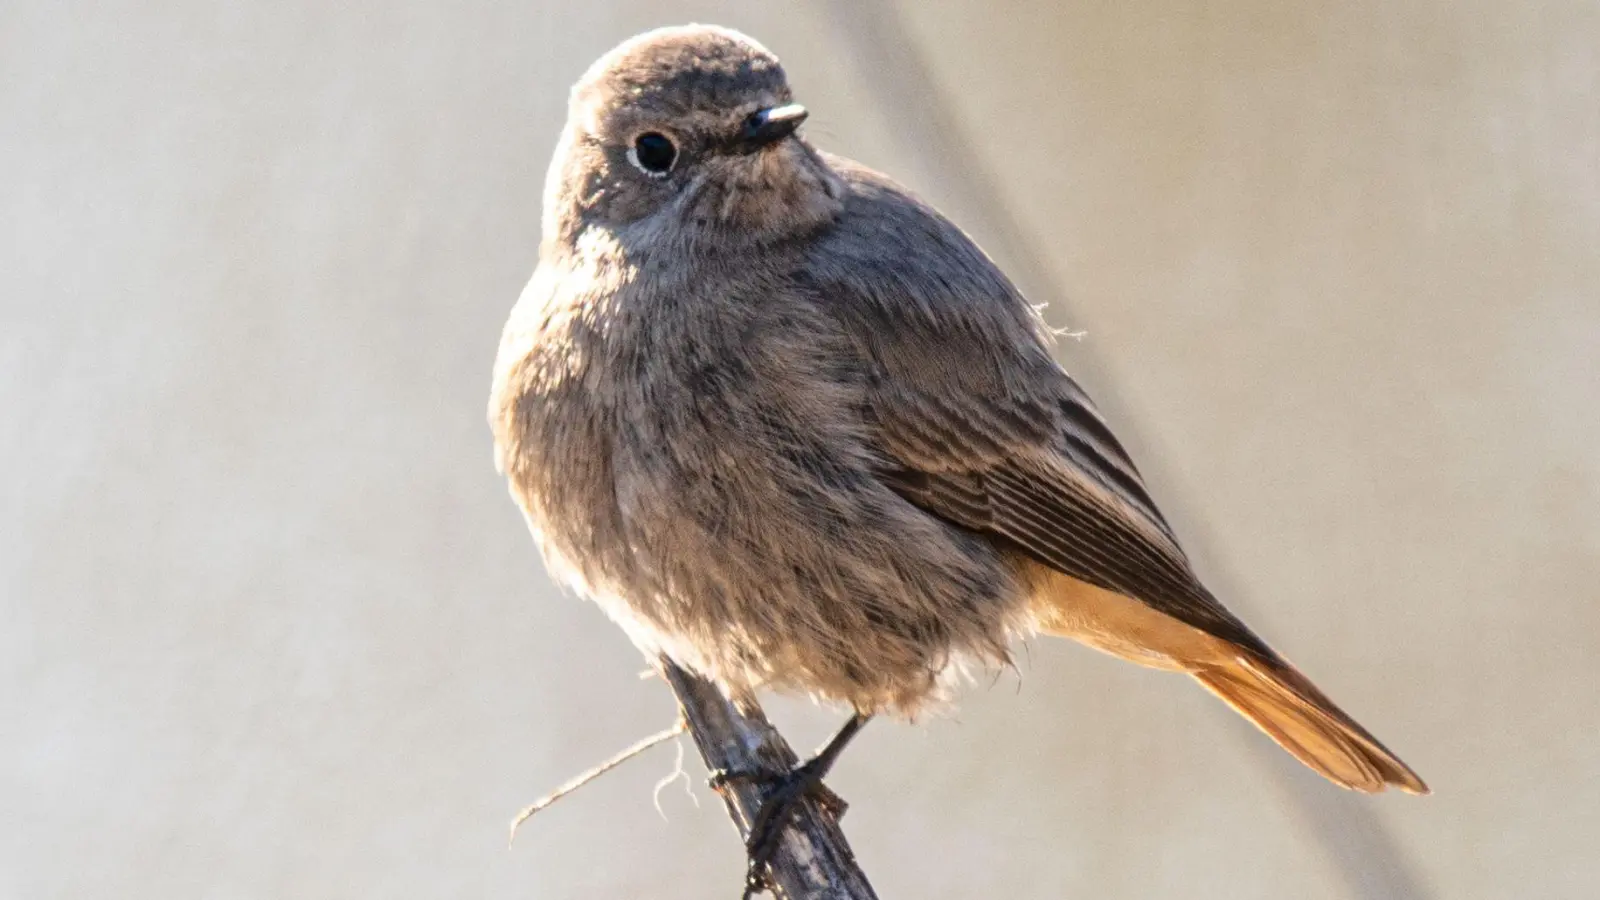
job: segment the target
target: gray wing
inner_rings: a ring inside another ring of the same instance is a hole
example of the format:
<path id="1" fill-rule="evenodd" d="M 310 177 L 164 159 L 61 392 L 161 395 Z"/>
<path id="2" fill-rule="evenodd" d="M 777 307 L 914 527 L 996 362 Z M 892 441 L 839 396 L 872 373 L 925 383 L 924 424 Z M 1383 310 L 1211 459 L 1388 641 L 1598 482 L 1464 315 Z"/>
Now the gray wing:
<path id="1" fill-rule="evenodd" d="M 885 466 L 881 476 L 912 504 L 965 528 L 982 533 L 1074 578 L 1133 598 L 1186 623 L 1275 659 L 1275 654 L 1203 588 L 1134 465 L 1085 393 L 1053 360 L 1040 318 L 997 269 L 957 228 L 886 180 L 862 169 L 845 170 L 854 192 L 839 234 L 827 240 L 805 276 L 858 340 L 863 354 L 864 416 Z"/>
<path id="2" fill-rule="evenodd" d="M 1034 411 L 1054 434 L 1038 435 L 1034 427 L 1005 429 L 1005 423 L 945 401 L 939 417 L 903 416 L 903 396 L 880 396 L 872 406 L 883 448 L 893 464 L 881 474 L 903 497 L 927 511 L 962 526 L 998 538 L 1036 560 L 1071 577 L 1138 600 L 1181 621 L 1275 659 L 1273 652 L 1209 594 L 1192 572 L 1186 558 L 1145 491 L 1131 462 L 1116 442 L 1096 439 L 1095 430 L 1109 435 L 1091 407 L 1063 398 L 1055 409 Z"/>

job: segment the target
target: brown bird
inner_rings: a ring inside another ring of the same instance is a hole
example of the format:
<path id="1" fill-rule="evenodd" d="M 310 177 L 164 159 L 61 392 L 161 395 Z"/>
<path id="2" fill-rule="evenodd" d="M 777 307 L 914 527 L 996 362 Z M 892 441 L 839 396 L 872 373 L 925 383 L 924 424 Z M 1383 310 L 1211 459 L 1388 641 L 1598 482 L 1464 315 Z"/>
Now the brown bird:
<path id="1" fill-rule="evenodd" d="M 489 408 L 498 461 L 554 575 L 603 607 L 641 649 L 708 676 L 737 696 L 763 688 L 799 691 L 849 706 L 857 715 L 795 783 L 817 779 L 868 716 L 882 712 L 911 715 L 941 695 L 941 686 L 963 663 L 1000 664 L 1013 637 L 1043 630 L 1140 664 L 1190 675 L 1326 779 L 1352 790 L 1428 792 L 1420 778 L 1214 598 L 1196 575 L 1125 450 L 1079 385 L 1056 363 L 1040 316 L 976 244 L 939 213 L 882 174 L 816 149 L 795 131 L 805 118 L 774 55 L 747 37 L 722 28 L 692 26 L 647 32 L 604 55 L 578 83 L 547 180 L 539 265 L 503 332 Z"/>

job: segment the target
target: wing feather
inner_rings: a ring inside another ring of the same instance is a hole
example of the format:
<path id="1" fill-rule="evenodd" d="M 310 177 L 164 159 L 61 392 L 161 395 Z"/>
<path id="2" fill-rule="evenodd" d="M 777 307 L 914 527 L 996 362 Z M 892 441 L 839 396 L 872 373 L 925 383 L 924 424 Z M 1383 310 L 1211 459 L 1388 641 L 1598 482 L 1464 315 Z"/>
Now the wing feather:
<path id="1" fill-rule="evenodd" d="M 887 482 L 910 503 L 965 528 L 989 535 L 1061 573 L 1139 601 L 1194 627 L 1276 659 L 1271 650 L 1211 596 L 1198 579 L 1131 459 L 1082 388 L 1054 362 L 1040 318 L 986 256 L 949 222 L 882 177 L 834 158 L 852 188 L 848 213 L 798 277 L 860 342 L 864 364 L 865 418 Z"/>

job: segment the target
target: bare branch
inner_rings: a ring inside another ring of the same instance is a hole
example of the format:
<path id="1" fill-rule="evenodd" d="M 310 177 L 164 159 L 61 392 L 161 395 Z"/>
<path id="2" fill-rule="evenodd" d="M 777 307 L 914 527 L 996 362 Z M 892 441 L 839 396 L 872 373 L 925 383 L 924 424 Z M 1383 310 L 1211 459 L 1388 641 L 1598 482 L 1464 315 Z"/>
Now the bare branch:
<path id="1" fill-rule="evenodd" d="M 712 684 L 689 673 L 664 658 L 660 662 L 662 675 L 677 697 L 687 726 L 706 765 L 711 771 L 786 773 L 798 762 L 793 751 L 753 701 L 735 704 Z M 785 900 L 876 900 L 876 895 L 856 862 L 837 821 L 844 804 L 807 798 L 791 819 L 784 832 L 770 868 L 770 882 Z M 758 779 L 731 779 L 720 792 L 741 838 L 748 840 L 750 827 L 761 807 L 766 792 Z"/>

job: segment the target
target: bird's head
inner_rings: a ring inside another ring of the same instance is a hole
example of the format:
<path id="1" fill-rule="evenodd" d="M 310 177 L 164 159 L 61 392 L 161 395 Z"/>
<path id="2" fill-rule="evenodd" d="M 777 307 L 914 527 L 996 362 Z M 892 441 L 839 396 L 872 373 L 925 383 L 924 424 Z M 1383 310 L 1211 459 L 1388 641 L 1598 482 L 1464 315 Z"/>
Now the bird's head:
<path id="1" fill-rule="evenodd" d="M 842 184 L 818 153 L 796 132 L 808 112 L 793 99 L 783 68 L 767 49 L 740 33 L 711 25 L 659 29 L 630 39 L 598 59 L 572 90 L 568 120 L 545 186 L 545 239 L 571 244 L 588 227 L 606 228 L 627 244 L 663 250 L 677 243 L 731 250 L 801 235 L 832 219 L 841 208 Z"/>

